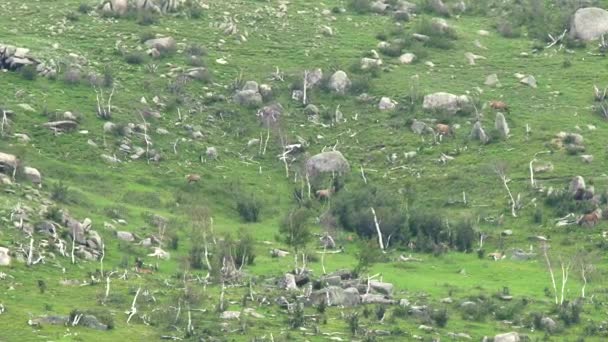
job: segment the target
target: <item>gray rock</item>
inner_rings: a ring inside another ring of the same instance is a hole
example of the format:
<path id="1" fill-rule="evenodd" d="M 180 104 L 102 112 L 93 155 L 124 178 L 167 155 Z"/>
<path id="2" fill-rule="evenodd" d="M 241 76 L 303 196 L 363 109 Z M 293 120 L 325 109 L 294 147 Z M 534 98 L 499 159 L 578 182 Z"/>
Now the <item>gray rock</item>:
<path id="1" fill-rule="evenodd" d="M 158 38 L 147 40 L 144 44 L 150 48 L 158 50 L 159 52 L 168 51 L 174 50 L 176 47 L 176 42 L 174 38 L 170 37 L 164 37 L 162 38 Z"/>
<path id="2" fill-rule="evenodd" d="M 490 138 L 484 130 L 480 121 L 477 121 L 474 125 L 473 127 L 470 135 L 471 139 L 479 140 L 482 144 L 487 144 L 490 140 Z"/>
<path id="3" fill-rule="evenodd" d="M 488 76 L 487 75 L 485 82 L 483 83 L 487 86 L 492 87 L 500 87 L 501 85 L 501 84 L 497 75 L 498 74 L 492 74 Z"/>
<path id="4" fill-rule="evenodd" d="M 306 168 L 308 175 L 315 176 L 321 173 L 333 173 L 342 174 L 348 171 L 350 167 L 349 163 L 340 151 L 330 151 L 317 154 L 307 160 L 306 164 Z"/>
<path id="5" fill-rule="evenodd" d="M 413 63 L 416 59 L 416 55 L 412 53 L 403 53 L 399 58 L 400 63 L 403 64 L 409 64 Z"/>
<path id="6" fill-rule="evenodd" d="M 529 75 L 527 76 L 526 76 L 521 79 L 520 78 L 520 83 L 527 85 L 533 88 L 537 88 L 537 82 L 534 76 L 530 75 Z"/>
<path id="7" fill-rule="evenodd" d="M 121 231 L 117 231 L 116 234 L 117 238 L 124 241 L 131 242 L 135 241 L 135 236 L 131 232 Z"/>
<path id="8" fill-rule="evenodd" d="M 361 70 L 367 70 L 380 67 L 383 63 L 381 59 L 377 59 L 364 57 L 363 59 L 362 57 L 360 64 Z"/>
<path id="9" fill-rule="evenodd" d="M 32 326 L 51 325 L 66 325 L 69 321 L 69 317 L 67 316 L 51 315 L 47 316 L 43 316 L 35 318 L 33 318 L 28 321 L 28 325 Z"/>
<path id="10" fill-rule="evenodd" d="M 16 156 L 9 154 L 1 152 L 0 153 L 0 171 L 4 172 L 5 173 L 10 173 L 18 167 L 18 160 Z"/>
<path id="11" fill-rule="evenodd" d="M 291 290 L 297 290 L 298 288 L 296 284 L 295 276 L 294 275 L 290 273 L 286 273 L 282 279 L 280 280 L 279 285 L 282 289 Z"/>
<path id="12" fill-rule="evenodd" d="M 520 249 L 515 249 L 513 252 L 512 256 L 511 254 L 511 260 L 522 261 L 533 259 L 536 257 L 536 253 L 527 253 Z"/>
<path id="13" fill-rule="evenodd" d="M 558 326 L 557 324 L 552 318 L 548 317 L 543 317 L 540 322 L 540 325 L 542 329 L 549 333 L 553 333 L 557 331 Z"/>
<path id="14" fill-rule="evenodd" d="M 308 104 L 305 108 L 304 111 L 306 115 L 311 116 L 315 116 L 319 115 L 320 112 L 318 107 L 312 104 Z"/>
<path id="15" fill-rule="evenodd" d="M 443 92 L 439 92 L 424 96 L 423 109 L 430 111 L 438 111 L 453 115 L 464 109 L 470 102 L 470 98 L 464 95 L 459 96 L 452 94 Z"/>
<path id="16" fill-rule="evenodd" d="M 9 254 L 9 249 L 5 247 L 0 247 L 0 266 L 9 266 L 11 263 L 11 258 Z"/>
<path id="17" fill-rule="evenodd" d="M 242 314 L 238 311 L 225 311 L 220 314 L 220 318 L 224 320 L 239 320 L 240 318 L 240 314 Z"/>
<path id="18" fill-rule="evenodd" d="M 318 305 L 323 302 L 328 306 L 338 306 L 351 307 L 359 305 L 361 302 L 359 291 L 355 288 L 350 288 L 344 289 L 340 287 L 334 286 L 329 286 L 329 287 L 316 291 L 311 294 L 310 298 L 311 304 Z"/>
<path id="19" fill-rule="evenodd" d="M 597 39 L 608 32 L 608 11 L 600 8 L 589 7 L 587 8 L 582 8 L 576 11 L 571 22 L 570 33 L 571 38 L 582 39 L 580 40 L 589 41 Z"/>
<path id="20" fill-rule="evenodd" d="M 121 15 L 121 16 L 126 14 L 128 10 L 128 0 L 111 0 L 106 2 L 102 8 L 103 12 L 108 14 Z"/>
<path id="21" fill-rule="evenodd" d="M 427 124 L 422 121 L 421 121 L 414 119 L 410 127 L 411 130 L 415 133 L 420 135 L 425 134 L 431 134 L 433 133 L 433 129 L 427 125 Z"/>
<path id="22" fill-rule="evenodd" d="M 569 191 L 571 194 L 575 194 L 578 192 L 586 189 L 585 181 L 583 177 L 581 176 L 575 176 L 571 181 L 569 187 Z"/>
<path id="23" fill-rule="evenodd" d="M 307 75 L 306 79 L 307 89 L 310 89 L 318 85 L 319 85 L 323 78 L 323 73 L 321 69 L 318 68 L 308 72 Z"/>
<path id="24" fill-rule="evenodd" d="M 392 305 L 397 303 L 395 300 L 391 299 L 387 296 L 379 294 L 375 294 L 369 293 L 370 294 L 365 294 L 361 295 L 361 303 L 366 304 L 381 304 Z"/>
<path id="25" fill-rule="evenodd" d="M 517 332 L 508 332 L 510 333 L 505 333 L 496 335 L 493 342 L 519 342 L 522 340 Z"/>
<path id="26" fill-rule="evenodd" d="M 207 147 L 206 152 L 206 156 L 210 159 L 214 160 L 218 158 L 218 153 L 217 148 L 213 147 Z"/>
<path id="27" fill-rule="evenodd" d="M 344 71 L 340 70 L 334 73 L 331 77 L 329 81 L 329 88 L 334 92 L 341 94 L 345 94 L 350 87 L 351 86 L 351 82 L 347 74 Z"/>
<path id="28" fill-rule="evenodd" d="M 370 281 L 369 285 L 372 290 L 381 294 L 389 296 L 392 296 L 394 286 L 390 283 L 387 283 L 375 281 Z"/>
<path id="29" fill-rule="evenodd" d="M 271 126 L 278 122 L 284 110 L 283 106 L 279 103 L 275 103 L 270 105 L 266 106 L 259 110 L 256 114 L 261 121 L 267 126 Z"/>
<path id="30" fill-rule="evenodd" d="M 43 221 L 36 224 L 35 227 L 36 232 L 47 235 L 51 235 L 52 236 L 58 233 L 55 226 L 52 221 Z"/>
<path id="31" fill-rule="evenodd" d="M 37 169 L 30 167 L 25 166 L 23 170 L 24 174 L 24 175 L 28 180 L 34 184 L 39 185 L 42 183 L 42 177 L 40 173 Z"/>
<path id="32" fill-rule="evenodd" d="M 92 329 L 103 331 L 107 330 L 109 329 L 108 325 L 101 323 L 98 318 L 92 315 L 86 314 L 84 314 L 81 318 L 78 324 L 80 326 L 86 327 Z"/>
<path id="33" fill-rule="evenodd" d="M 501 112 L 496 113 L 495 123 L 495 127 L 498 132 L 499 132 L 500 136 L 504 139 L 508 138 L 510 131 L 510 130 L 505 117 Z"/>
<path id="34" fill-rule="evenodd" d="M 379 103 L 378 108 L 383 111 L 385 111 L 392 110 L 396 108 L 396 102 L 387 97 L 382 97 Z"/>

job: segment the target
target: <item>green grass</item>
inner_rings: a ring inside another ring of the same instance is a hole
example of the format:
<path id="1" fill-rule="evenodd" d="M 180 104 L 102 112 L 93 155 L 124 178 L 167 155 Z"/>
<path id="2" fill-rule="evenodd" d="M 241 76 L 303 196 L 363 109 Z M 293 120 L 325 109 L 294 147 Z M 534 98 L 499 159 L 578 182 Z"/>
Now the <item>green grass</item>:
<path id="1" fill-rule="evenodd" d="M 109 221 L 105 208 L 124 208 L 128 225 L 116 228 L 147 236 L 157 231 L 143 220 L 146 213 L 156 213 L 179 222 L 167 229 L 180 235 L 180 246 L 169 261 L 159 261 L 159 273 L 112 280 L 112 294 L 120 298 L 101 307 L 96 298 L 105 292 L 105 283 L 71 287 L 59 285 L 61 279 L 87 280 L 99 263 L 80 261 L 75 265 L 60 257 L 29 268 L 20 263 L 0 270 L 15 278 L 0 281 L 0 301 L 8 310 L 0 316 L 0 341 L 156 340 L 161 336 L 184 333 L 136 321 L 127 327 L 125 311 L 129 308 L 136 288 L 142 286 L 153 293 L 159 304 L 138 301 L 141 311 L 151 312 L 153 307 L 173 305 L 189 244 L 188 205 L 209 206 L 217 233 L 237 233 L 242 226 L 256 237 L 256 263 L 244 269 L 255 282 L 258 296 L 277 297 L 276 292 L 265 286 L 267 279 L 281 275 L 293 267 L 293 258 L 270 258 L 269 248 L 288 248 L 275 240 L 282 215 L 293 206 L 294 174 L 286 179 L 282 163 L 276 156 L 281 153 L 279 133 L 273 130 L 266 155 L 258 155 L 258 146 L 246 148 L 247 141 L 266 134 L 252 110 L 229 103 L 206 103 L 205 93 L 232 95 L 227 89 L 236 77 L 271 84 L 286 114 L 280 130 L 290 144 L 299 136 L 309 141 L 308 154 L 336 145 L 353 166 L 344 191 L 362 186 L 359 168 L 365 168 L 368 182 L 394 191 L 408 187 L 412 192 L 411 210 L 427 211 L 455 221 L 471 217 L 477 227 L 490 235 L 485 251 L 501 250 L 499 232 L 510 228 L 515 234 L 504 240 L 502 249 L 530 247 L 529 235 L 550 236 L 554 254 L 598 248 L 606 221 L 591 230 L 553 227 L 554 211 L 545 207 L 543 225 L 533 223 L 534 205 L 527 205 L 516 218 L 510 217 L 507 196 L 491 166 L 498 161 L 507 162 L 511 190 L 527 204 L 534 200 L 542 207 L 544 198 L 529 187 L 528 162 L 560 131 L 583 133 L 587 152 L 597 158 L 589 165 L 563 151 L 539 156 L 556 167 L 552 173 L 536 175 L 543 185 L 564 188 L 575 174 L 593 180 L 598 193 L 608 187 L 605 169 L 605 122 L 592 111 L 592 84 L 602 85 L 603 58 L 588 55 L 593 46 L 571 52 L 553 49 L 532 53 L 532 42 L 525 37 L 506 39 L 493 30 L 493 18 L 469 15 L 448 19 L 458 36 L 453 49 L 423 48 L 427 55 L 414 65 L 399 65 L 397 58 L 383 57 L 385 70 L 371 80 L 370 95 L 406 102 L 414 75 L 418 75 L 419 95 L 442 90 L 459 94 L 483 92 L 477 96 L 482 103 L 501 98 L 512 108 L 507 118 L 513 137 L 484 146 L 468 140 L 471 117 L 457 116 L 449 120 L 462 126 L 455 136 L 438 145 L 411 132 L 406 121 L 431 117 L 419 107 L 412 112 L 385 113 L 377 110 L 377 101 L 362 105 L 352 96 L 335 96 L 316 89 L 309 93 L 312 103 L 333 113 L 338 104 L 347 122 L 326 128 L 308 123 L 303 106 L 290 100 L 289 83 L 302 78 L 303 70 L 321 67 L 327 75 L 336 69 L 348 70 L 379 43 L 375 34 L 389 31 L 395 24 L 389 16 L 355 14 L 350 10 L 331 21 L 316 12 L 347 4 L 342 1 L 297 1 L 288 5 L 288 16 L 278 18 L 265 12 L 267 6 L 278 7 L 278 1 L 209 1 L 210 9 L 196 18 L 164 16 L 144 29 L 153 33 L 173 36 L 178 43 L 178 52 L 158 60 L 147 60 L 142 64 L 127 64 L 121 51 L 140 51 L 142 28 L 134 18 L 109 19 L 81 14 L 78 21 L 67 21 L 58 34 L 58 23 L 79 7 L 81 1 L 43 1 L 28 6 L 9 0 L 2 5 L 12 10 L 0 12 L 0 42 L 31 48 L 35 56 L 61 60 L 73 52 L 89 60 L 85 69 L 102 74 L 105 67 L 111 68 L 116 87 L 112 123 L 141 123 L 138 111 L 153 106 L 154 95 L 169 105 L 175 97 L 166 90 L 172 66 L 188 68 L 183 50 L 195 45 L 205 46 L 208 54 L 201 58 L 211 71 L 211 84 L 192 82 L 185 85 L 183 103 L 160 110 L 163 118 L 149 121 L 154 147 L 162 152 L 162 162 L 130 161 L 118 151 L 120 138 L 102 132 L 103 121 L 96 117 L 95 93 L 85 80 L 76 86 L 46 79 L 26 80 L 18 73 L 0 73 L 0 106 L 16 110 L 12 133 L 27 133 L 33 141 L 25 147 L 12 138 L 0 139 L 0 151 L 19 153 L 28 164 L 42 170 L 45 194 L 60 180 L 70 188 L 73 200 L 64 205 L 78 219 L 90 217 L 106 242 L 105 269 L 123 273 L 122 262 L 125 255 L 133 267 L 135 254 L 155 263 L 144 247 L 124 248 L 102 224 Z M 524 262 L 479 260 L 478 255 L 452 252 L 441 256 L 414 254 L 422 263 L 400 263 L 398 257 L 412 252 L 400 246 L 392 250 L 369 271 L 396 285 L 397 298 L 407 297 L 411 302 L 441 307 L 440 299 L 452 295 L 455 304 L 447 305 L 450 321 L 434 335 L 416 330 L 420 322 L 413 318 L 378 321 L 362 318 L 362 325 L 370 329 L 406 331 L 406 335 L 385 337 L 380 340 L 410 340 L 412 335 L 445 337 L 446 332 L 466 332 L 476 339 L 516 329 L 489 317 L 481 323 L 463 319 L 457 304 L 476 295 L 490 296 L 508 286 L 515 300 L 529 300 L 524 312 L 551 312 L 553 299 L 544 295 L 551 282 L 542 259 Z M 229 340 L 246 341 L 272 333 L 275 339 L 324 341 L 328 337 L 287 330 L 287 313 L 275 305 L 248 304 L 267 318 L 248 318 L 246 333 L 221 333 L 216 308 L 220 290 L 216 283 L 208 288 L 194 315 L 196 331 L 203 336 L 207 330 Z M 46 314 L 45 303 L 50 313 L 66 315 L 74 309 L 106 308 L 115 315 L 116 328 L 104 333 L 78 327 L 28 327 L 28 318 Z M 551 338 L 559 342 L 583 337 L 587 321 L 605 321 L 606 290 L 603 281 L 608 263 L 603 256 L 586 292 L 596 304 L 587 303 L 581 324 L 568 328 Z M 79 128 L 89 134 L 72 133 L 56 136 L 44 127 L 43 107 L 56 112 L 73 111 L 84 115 Z M 326 271 L 356 267 L 356 244 L 350 242 L 349 233 L 339 230 L 335 237 L 347 252 L 326 256 Z M 254 194 L 263 204 L 259 223 L 244 223 L 236 211 L 235 191 Z M 319 324 L 321 332 L 341 332 L 347 341 L 349 329 L 338 308 L 327 309 L 328 324 Z M 238 19 L 239 34 L 247 34 L 247 42 L 224 34 L 214 24 L 222 21 L 226 11 Z M 8 223 L 0 220 L 0 246 L 29 241 Z M 17 194 L 0 197 L 2 218 L 19 201 L 33 205 L 18 187 Z M 246 286 L 228 289 L 229 309 L 239 311 Z M 578 271 L 573 268 L 566 292 L 568 300 L 578 297 L 581 285 Z M 514 73 L 533 74 L 540 84 L 536 90 L 519 84 Z M 200 157 L 210 145 L 218 148 L 220 160 L 200 163 Z M 468 147 L 445 166 L 436 162 L 440 154 Z M 486 76 L 496 72 L 503 86 L 494 90 L 483 85 Z M 196 126 L 204 135 L 203 140 L 190 140 L 184 125 Z M 488 58 L 470 67 L 463 55 L 468 51 Z M 447 199 L 460 199 L 464 190 L 468 196 L 468 206 L 446 206 Z M 100 158 L 101 153 L 118 156 L 126 162 L 112 166 Z M 483 108 L 485 129 L 493 129 L 494 113 Z M 184 175 L 194 173 L 202 175 L 201 182 L 187 186 Z M 285 82 L 267 81 L 276 68 L 285 73 Z M 319 33 L 320 25 L 330 25 L 337 34 L 328 38 Z M 46 279 L 48 291 L 40 295 L 36 280 Z M 16 105 L 28 103 L 38 111 L 26 114 Z M 503 215 L 504 223 L 499 226 L 482 220 Z M 402 152 L 419 151 L 415 160 L 404 161 Z M 415 28 L 421 17 L 403 24 L 407 33 Z M 315 275 L 323 274 L 320 261 L 309 264 Z M 541 339 L 545 333 L 521 329 L 522 333 Z M 314 203 L 315 213 L 325 212 L 327 205 Z M 154 133 L 159 126 L 171 131 L 167 136 Z M 393 152 L 399 156 L 395 165 L 386 160 Z M 151 62 L 159 68 L 154 75 L 146 70 Z M 479 40 L 488 50 L 476 49 L 474 41 Z M 525 137 L 526 124 L 533 129 L 528 141 Z M 240 324 L 230 321 L 228 330 L 237 330 Z M 492 32 L 487 38 L 477 34 L 480 29 Z M 585 341 L 602 340 L 597 336 L 585 336 Z M 312 255 L 318 245 L 311 243 L 308 248 Z M 184 119 L 177 125 L 178 107 Z M 134 138 L 134 145 L 143 146 L 143 140 Z M 89 139 L 98 145 L 97 149 L 86 144 Z M 317 314 L 313 308 L 306 308 L 306 314 Z M 432 61 L 436 66 L 430 69 L 425 62 Z M 566 57 L 572 66 L 563 68 Z M 223 57 L 226 66 L 215 62 Z"/>

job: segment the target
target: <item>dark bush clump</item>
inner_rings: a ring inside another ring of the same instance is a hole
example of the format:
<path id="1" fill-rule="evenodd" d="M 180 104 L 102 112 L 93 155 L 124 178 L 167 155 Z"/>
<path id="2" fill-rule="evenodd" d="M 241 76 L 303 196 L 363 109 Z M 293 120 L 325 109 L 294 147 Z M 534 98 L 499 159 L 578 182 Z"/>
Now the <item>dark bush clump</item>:
<path id="1" fill-rule="evenodd" d="M 130 52 L 132 53 L 127 53 L 124 57 L 125 61 L 129 64 L 136 65 L 142 64 L 144 63 L 146 59 L 146 55 L 144 53 L 138 52 Z"/>
<path id="2" fill-rule="evenodd" d="M 79 12 L 83 14 L 87 14 L 93 10 L 93 7 L 90 5 L 86 3 L 82 3 L 79 5 L 78 12 Z"/>
<path id="3" fill-rule="evenodd" d="M 236 209 L 242 219 L 246 222 L 258 222 L 260 218 L 260 214 L 262 206 L 260 202 L 253 195 L 247 194 L 238 194 L 236 202 Z"/>
<path id="4" fill-rule="evenodd" d="M 28 80 L 35 80 L 37 76 L 36 67 L 32 65 L 25 65 L 27 66 L 23 66 L 20 70 L 20 73 L 23 79 Z"/>

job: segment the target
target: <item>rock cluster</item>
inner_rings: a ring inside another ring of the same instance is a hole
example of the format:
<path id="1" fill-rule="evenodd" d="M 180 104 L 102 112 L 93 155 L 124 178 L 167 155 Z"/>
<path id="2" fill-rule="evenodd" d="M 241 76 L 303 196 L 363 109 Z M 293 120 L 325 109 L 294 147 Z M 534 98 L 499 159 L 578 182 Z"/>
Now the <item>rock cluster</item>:
<path id="1" fill-rule="evenodd" d="M 30 54 L 30 50 L 26 48 L 21 48 L 0 43 L 0 69 L 18 70 L 26 66 L 33 66 L 36 68 L 36 72 L 41 76 L 48 77 L 53 77 L 57 74 L 55 70 L 41 62 Z"/>

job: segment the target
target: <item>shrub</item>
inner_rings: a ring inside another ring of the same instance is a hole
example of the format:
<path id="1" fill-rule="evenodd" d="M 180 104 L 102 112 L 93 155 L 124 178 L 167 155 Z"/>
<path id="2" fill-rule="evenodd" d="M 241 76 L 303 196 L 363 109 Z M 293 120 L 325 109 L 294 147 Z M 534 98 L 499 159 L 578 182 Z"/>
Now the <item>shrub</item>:
<path id="1" fill-rule="evenodd" d="M 159 17 L 153 12 L 149 11 L 145 10 L 147 11 L 141 11 L 138 13 L 137 22 L 139 25 L 146 26 L 154 25 L 159 23 Z"/>
<path id="2" fill-rule="evenodd" d="M 105 65 L 103 71 L 103 83 L 102 83 L 104 87 L 109 87 L 113 86 L 114 82 L 114 77 L 113 72 L 110 66 L 109 65 Z"/>
<path id="3" fill-rule="evenodd" d="M 63 81 L 67 84 L 72 85 L 76 85 L 80 83 L 82 78 L 81 72 L 79 69 L 75 68 L 68 68 L 70 69 L 66 70 L 63 76 Z"/>
<path id="4" fill-rule="evenodd" d="M 236 209 L 240 216 L 246 222 L 258 222 L 260 218 L 260 213 L 262 206 L 261 202 L 256 199 L 253 194 L 239 194 L 236 200 Z"/>
<path id="5" fill-rule="evenodd" d="M 188 12 L 191 19 L 199 19 L 202 17 L 203 13 L 203 9 L 200 5 L 194 4 L 189 8 Z"/>
<path id="6" fill-rule="evenodd" d="M 82 13 L 83 14 L 87 14 L 93 10 L 93 7 L 90 5 L 86 3 L 81 3 L 78 8 L 78 12 Z"/>
<path id="7" fill-rule="evenodd" d="M 110 207 L 105 207 L 104 210 L 105 215 L 112 219 L 121 219 L 127 217 L 129 213 L 126 207 L 122 206 L 108 206 Z"/>
<path id="8" fill-rule="evenodd" d="M 201 56 L 205 56 L 209 53 L 207 53 L 207 49 L 204 46 L 196 44 L 192 44 L 187 48 L 185 52 L 189 55 L 194 56 L 200 57 Z"/>
<path id="9" fill-rule="evenodd" d="M 391 57 L 399 57 L 402 52 L 403 48 L 402 44 L 394 43 L 386 46 L 382 46 L 379 50 L 381 54 Z"/>
<path id="10" fill-rule="evenodd" d="M 468 221 L 463 221 L 457 224 L 455 231 L 456 235 L 455 239 L 453 243 L 458 250 L 462 252 L 469 251 L 471 250 L 476 238 L 475 237 L 475 232 L 473 228 L 472 222 L 467 220 Z"/>
<path id="11" fill-rule="evenodd" d="M 441 309 L 437 310 L 434 310 L 431 315 L 431 319 L 435 322 L 436 325 L 442 328 L 446 326 L 448 322 L 449 318 L 449 315 L 447 309 Z"/>
<path id="12" fill-rule="evenodd" d="M 404 11 L 398 11 L 397 13 L 396 11 L 393 17 L 395 21 L 400 22 L 408 22 L 410 19 L 410 15 L 408 12 Z"/>
<path id="13" fill-rule="evenodd" d="M 350 93 L 354 95 L 359 95 L 363 93 L 369 92 L 371 84 L 371 77 L 368 75 L 363 75 L 365 76 L 354 77 L 351 82 L 351 86 L 349 90 Z"/>
<path id="14" fill-rule="evenodd" d="M 535 211 L 533 217 L 533 222 L 537 224 L 542 224 L 543 222 L 543 212 L 542 208 L 538 207 Z"/>
<path id="15" fill-rule="evenodd" d="M 238 236 L 240 237 L 235 244 L 235 262 L 237 267 L 241 267 L 243 264 L 250 265 L 254 263 L 256 256 L 254 246 L 255 240 L 251 234 L 243 229 L 241 229 Z"/>
<path id="16" fill-rule="evenodd" d="M 55 222 L 62 222 L 63 220 L 63 212 L 60 207 L 54 206 L 50 206 L 47 210 L 44 216 L 45 218 Z"/>
<path id="17" fill-rule="evenodd" d="M 66 185 L 61 181 L 58 182 L 53 184 L 51 191 L 51 199 L 55 201 L 63 203 L 67 203 L 69 199 L 69 187 Z"/>
<path id="18" fill-rule="evenodd" d="M 350 3 L 350 8 L 356 12 L 357 13 L 362 14 L 367 13 L 371 11 L 371 5 L 370 0 L 351 0 Z"/>
<path id="19" fill-rule="evenodd" d="M 113 314 L 109 310 L 105 309 L 95 309 L 83 310 L 75 309 L 70 312 L 69 321 L 72 323 L 77 315 L 91 315 L 95 317 L 103 324 L 107 325 L 108 329 L 113 329 L 115 326 Z"/>
<path id="20" fill-rule="evenodd" d="M 376 305 L 375 314 L 378 321 L 382 320 L 385 316 L 387 310 L 385 306 L 383 305 L 378 305 L 377 307 Z"/>
<path id="21" fill-rule="evenodd" d="M 332 214 L 337 217 L 339 223 L 344 229 L 355 232 L 360 236 L 366 238 L 370 238 L 376 236 L 376 230 L 373 216 L 370 207 L 374 207 L 378 218 L 382 223 L 383 234 L 392 235 L 391 241 L 396 242 L 408 242 L 409 235 L 405 223 L 406 219 L 400 207 L 400 201 L 393 195 L 377 187 L 369 186 L 353 190 L 349 192 L 343 191 L 337 193 L 334 200 L 334 205 L 332 209 Z"/>
<path id="22" fill-rule="evenodd" d="M 150 31 L 143 31 L 139 36 L 139 41 L 142 43 L 144 43 L 149 40 L 154 39 L 156 38 L 156 34 L 154 32 Z"/>
<path id="23" fill-rule="evenodd" d="M 583 301 L 578 300 L 573 302 L 565 302 L 557 308 L 557 313 L 559 318 L 563 321 L 566 326 L 569 326 L 574 324 L 578 324 L 580 321 L 580 316 L 583 310 Z"/>
<path id="24" fill-rule="evenodd" d="M 302 303 L 296 303 L 295 308 L 290 318 L 289 319 L 289 325 L 291 329 L 297 329 L 304 326 L 305 322 L 304 308 Z"/>
<path id="25" fill-rule="evenodd" d="M 129 64 L 136 65 L 143 64 L 145 61 L 147 57 L 144 53 L 140 52 L 130 52 L 132 53 L 127 53 L 124 57 L 125 61 Z"/>
<path id="26" fill-rule="evenodd" d="M 520 36 L 521 36 L 521 32 L 520 28 L 515 28 L 512 23 L 506 20 L 500 20 L 496 25 L 497 32 L 503 37 L 508 38 L 516 38 Z"/>
<path id="27" fill-rule="evenodd" d="M 349 328 L 350 331 L 353 336 L 356 336 L 359 329 L 359 314 L 358 312 L 354 312 L 347 316 L 346 318 Z"/>
<path id="28" fill-rule="evenodd" d="M 66 15 L 66 19 L 73 22 L 78 21 L 80 19 L 78 14 L 74 12 L 68 12 Z"/>
<path id="29" fill-rule="evenodd" d="M 564 68 L 568 68 L 572 66 L 572 60 L 569 58 L 565 58 L 562 64 L 563 69 Z"/>
<path id="30" fill-rule="evenodd" d="M 26 80 L 35 80 L 37 76 L 37 74 L 36 67 L 32 65 L 25 65 L 27 66 L 23 66 L 20 70 L 21 77 Z"/>

